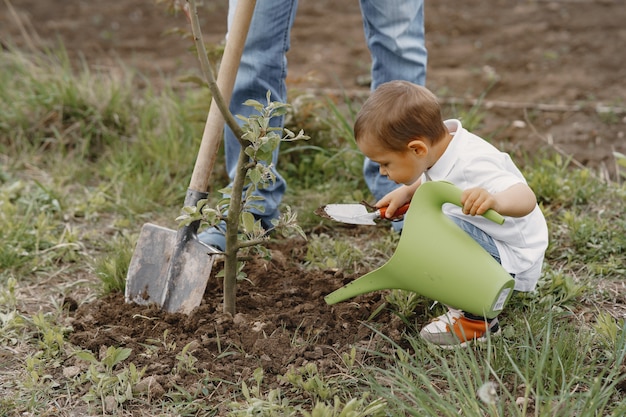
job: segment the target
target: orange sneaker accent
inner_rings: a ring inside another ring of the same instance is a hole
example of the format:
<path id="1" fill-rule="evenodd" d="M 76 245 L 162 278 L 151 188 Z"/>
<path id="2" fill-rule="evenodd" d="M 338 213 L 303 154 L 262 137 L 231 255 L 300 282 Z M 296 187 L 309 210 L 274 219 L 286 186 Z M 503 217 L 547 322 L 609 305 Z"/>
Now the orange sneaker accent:
<path id="1" fill-rule="evenodd" d="M 481 338 L 488 332 L 488 323 L 484 321 L 480 321 L 469 319 L 461 315 L 454 323 L 451 330 L 449 325 L 447 325 L 447 330 L 453 332 L 457 336 L 460 341 L 464 342 Z"/>

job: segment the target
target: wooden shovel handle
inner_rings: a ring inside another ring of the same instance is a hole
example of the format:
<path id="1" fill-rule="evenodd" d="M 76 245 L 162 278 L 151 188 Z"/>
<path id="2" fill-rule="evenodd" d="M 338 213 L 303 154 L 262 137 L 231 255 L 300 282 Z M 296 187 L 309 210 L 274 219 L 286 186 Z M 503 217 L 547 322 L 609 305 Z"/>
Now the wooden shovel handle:
<path id="1" fill-rule="evenodd" d="M 216 82 L 219 90 L 226 103 L 230 103 L 233 89 L 254 9 L 257 0 L 238 0 L 232 24 L 229 30 L 224 53 L 220 65 Z M 209 178 L 213 169 L 223 134 L 224 126 L 224 117 L 213 99 L 212 100 L 206 122 L 201 143 L 189 186 L 192 191 L 208 192 Z"/>

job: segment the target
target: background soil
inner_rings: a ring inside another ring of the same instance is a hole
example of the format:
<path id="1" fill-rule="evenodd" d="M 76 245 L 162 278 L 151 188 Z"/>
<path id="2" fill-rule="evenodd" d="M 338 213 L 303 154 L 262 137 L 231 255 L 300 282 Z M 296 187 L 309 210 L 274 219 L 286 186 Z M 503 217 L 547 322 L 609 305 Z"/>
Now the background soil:
<path id="1" fill-rule="evenodd" d="M 573 157 L 575 161 L 615 179 L 613 151 L 625 153 L 626 57 L 622 47 L 626 44 L 625 9 L 622 1 L 566 0 L 552 1 L 442 0 L 426 2 L 426 32 L 429 55 L 427 86 L 439 94 L 444 102 L 465 105 L 482 97 L 485 115 L 480 132 L 513 152 L 534 152 L 544 147 Z M 354 278 L 335 271 L 303 272 L 304 241 L 274 242 L 272 262 L 256 261 L 248 265 L 249 282 L 239 286 L 238 316 L 233 319 L 220 313 L 218 280 L 212 279 L 201 307 L 191 316 L 169 315 L 152 308 L 125 305 L 121 295 L 114 295 L 87 305 L 74 306 L 72 342 L 95 352 L 109 345 L 132 347 L 134 364 L 148 367 L 148 375 L 154 375 L 165 390 L 177 384 L 189 387 L 197 382 L 197 375 L 176 369 L 181 348 L 191 342 L 197 369 L 208 369 L 216 380 L 235 381 L 248 378 L 256 366 L 263 366 L 270 381 L 275 385 L 290 366 L 313 361 L 321 368 L 338 370 L 341 366 L 340 355 L 353 343 L 372 344 L 377 337 L 363 324 L 382 303 L 381 293 L 366 295 L 331 307 L 325 304 L 322 296 Z M 152 0 L 115 2 L 70 0 L 12 0 L 15 15 L 7 7 L 7 2 L 0 3 L 0 41 L 27 47 L 28 41 L 51 46 L 61 40 L 73 61 L 82 58 L 92 69 L 109 69 L 123 63 L 138 70 L 156 82 L 197 71 L 197 59 L 189 52 L 190 40 L 165 32 L 176 27 L 187 28 L 183 15 L 172 16 Z M 364 41 L 358 1 L 301 0 L 293 32 L 288 83 L 291 89 L 319 92 L 346 88 L 351 94 L 367 94 L 368 87 L 359 81 L 369 72 L 369 54 Z M 205 0 L 200 10 L 206 41 L 220 42 L 224 37 L 227 1 Z M 379 327 L 393 339 L 399 340 L 404 324 L 385 310 L 367 323 Z M 343 229 L 359 238 L 370 238 L 376 228 Z M 32 30 L 29 37 L 22 36 L 16 17 Z M 161 348 L 149 354 L 147 347 L 157 340 L 162 342 Z M 424 312 L 417 312 L 420 322 L 428 320 Z M 231 385 L 214 382 L 224 390 L 231 390 Z"/>
<path id="2" fill-rule="evenodd" d="M 547 144 L 583 164 L 614 173 L 613 149 L 625 153 L 626 58 L 622 48 L 626 41 L 625 9 L 621 0 L 557 0 L 553 1 L 471 0 L 460 6 L 454 0 L 426 1 L 426 37 L 429 54 L 427 86 L 449 102 L 471 102 L 485 95 L 483 104 L 490 109 L 479 132 L 516 150 L 534 151 Z M 163 4 L 157 5 L 155 0 L 137 0 L 121 2 L 102 2 L 94 0 L 11 0 L 16 14 L 10 13 L 5 3 L 0 3 L 0 39 L 25 45 L 15 20 L 15 14 L 38 34 L 34 41 L 51 46 L 61 40 L 72 58 L 83 57 L 92 68 L 107 68 L 123 62 L 149 76 L 157 83 L 162 77 L 170 78 L 197 71 L 198 61 L 189 50 L 192 42 L 171 32 L 177 28 L 188 30 L 183 14 L 170 15 Z M 357 81 L 368 75 L 370 59 L 364 39 L 358 1 L 301 0 L 292 36 L 292 48 L 289 54 L 289 86 L 293 89 L 345 89 L 353 93 L 369 91 Z M 226 30 L 227 0 L 205 0 L 199 10 L 206 42 L 221 42 Z M 599 106 L 614 107 L 614 111 L 597 112 Z"/>

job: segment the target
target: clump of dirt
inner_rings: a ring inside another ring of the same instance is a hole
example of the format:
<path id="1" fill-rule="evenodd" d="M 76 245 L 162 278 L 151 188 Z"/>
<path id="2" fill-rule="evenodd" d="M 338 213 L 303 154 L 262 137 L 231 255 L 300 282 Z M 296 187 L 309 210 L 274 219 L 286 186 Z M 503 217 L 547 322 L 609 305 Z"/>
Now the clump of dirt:
<path id="1" fill-rule="evenodd" d="M 198 360 L 192 366 L 197 370 L 206 371 L 216 380 L 235 382 L 248 379 L 257 367 L 264 369 L 266 383 L 275 387 L 290 367 L 298 367 L 313 361 L 322 372 L 329 373 L 340 371 L 342 353 L 359 344 L 376 345 L 382 334 L 400 343 L 405 329 L 404 323 L 388 309 L 382 308 L 380 314 L 370 317 L 384 302 L 384 292 L 368 294 L 334 305 L 326 305 L 324 296 L 356 278 L 338 271 L 307 270 L 303 268 L 306 244 L 301 238 L 274 242 L 269 246 L 274 258 L 270 261 L 255 259 L 246 265 L 247 278 L 238 285 L 237 314 L 233 317 L 222 312 L 222 296 L 221 279 L 214 277 L 210 279 L 202 304 L 190 314 L 169 314 L 154 306 L 142 306 L 125 303 L 123 294 L 115 293 L 79 307 L 72 315 L 74 332 L 70 336 L 70 342 L 98 354 L 101 349 L 111 346 L 132 348 L 132 353 L 128 360 L 140 368 L 146 367 L 146 375 L 153 375 L 165 390 L 181 384 L 192 385 L 202 372 L 194 373 L 181 368 L 181 360 L 177 357 L 185 346 L 190 345 L 186 350 Z M 373 334 L 372 327 L 380 327 L 381 334 Z M 217 262 L 213 271 L 221 270 Z M 223 389 L 231 389 L 228 383 Z"/>

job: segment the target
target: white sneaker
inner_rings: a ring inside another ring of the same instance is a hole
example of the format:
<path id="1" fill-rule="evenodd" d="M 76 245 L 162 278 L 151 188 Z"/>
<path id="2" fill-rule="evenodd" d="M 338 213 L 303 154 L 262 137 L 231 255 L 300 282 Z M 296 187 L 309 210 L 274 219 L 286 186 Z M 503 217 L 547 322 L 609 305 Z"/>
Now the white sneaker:
<path id="1" fill-rule="evenodd" d="M 463 311 L 450 308 L 448 312 L 436 318 L 420 331 L 420 336 L 430 343 L 443 348 L 464 347 L 473 341 L 483 342 L 486 341 L 489 335 L 494 336 L 500 334 L 500 327 L 497 317 L 490 320 L 480 319 L 478 320 L 466 317 Z"/>

